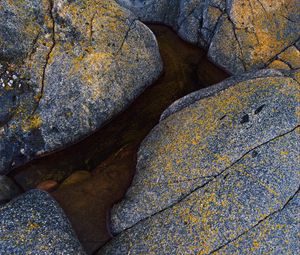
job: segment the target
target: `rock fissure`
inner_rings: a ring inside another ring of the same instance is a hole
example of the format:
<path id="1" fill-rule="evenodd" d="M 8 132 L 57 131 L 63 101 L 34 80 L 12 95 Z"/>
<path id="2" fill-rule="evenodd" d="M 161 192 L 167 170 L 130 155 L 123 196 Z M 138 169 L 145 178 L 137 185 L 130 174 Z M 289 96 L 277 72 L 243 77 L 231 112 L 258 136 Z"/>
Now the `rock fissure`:
<path id="1" fill-rule="evenodd" d="M 51 55 L 54 49 L 56 44 L 55 31 L 55 20 L 53 14 L 54 4 L 54 0 L 48 0 L 49 2 L 49 16 L 51 20 L 51 37 L 52 43 L 46 56 L 45 63 L 43 66 L 41 81 L 41 86 L 40 91 L 38 96 L 37 94 L 37 104 L 33 111 L 34 112 L 30 115 L 34 115 L 37 110 L 39 106 L 40 100 L 42 99 L 44 92 L 46 75 L 46 71 L 50 61 Z"/>
<path id="2" fill-rule="evenodd" d="M 227 13 L 227 17 L 228 21 L 232 24 L 232 31 L 238 46 L 241 56 L 237 56 L 241 63 L 242 63 L 244 71 L 248 70 L 247 69 L 246 64 L 244 60 L 245 58 L 244 59 L 244 54 L 242 46 L 237 34 L 236 30 L 237 28 L 235 24 L 232 20 L 230 16 Z"/>
<path id="3" fill-rule="evenodd" d="M 266 62 L 266 66 L 270 65 L 274 60 L 278 59 L 280 54 L 281 54 L 289 48 L 293 46 L 295 46 L 297 41 L 300 40 L 300 36 L 295 40 L 296 41 L 290 44 L 285 47 L 273 57 L 271 58 L 267 61 Z"/>
<path id="4" fill-rule="evenodd" d="M 97 13 L 97 11 L 95 11 L 92 16 L 90 21 L 89 28 L 89 41 L 91 46 L 93 40 L 93 36 L 94 30 L 93 32 L 94 20 Z"/>
<path id="5" fill-rule="evenodd" d="M 119 54 L 123 47 L 128 37 L 131 30 L 134 29 L 136 21 L 137 21 L 137 19 L 133 19 L 130 23 L 128 27 L 128 29 L 125 34 L 123 39 L 118 49 L 114 54 L 114 58 L 115 57 Z"/>
<path id="6" fill-rule="evenodd" d="M 231 243 L 239 239 L 244 236 L 248 233 L 256 228 L 265 221 L 267 220 L 274 215 L 283 211 L 289 204 L 292 200 L 292 199 L 296 197 L 296 196 L 300 191 L 300 186 L 297 191 L 290 197 L 288 199 L 282 207 L 277 210 L 274 211 L 269 214 L 262 219 L 258 221 L 258 222 L 248 229 L 244 231 L 241 234 L 215 249 L 208 254 L 211 255 L 217 252 Z"/>
<path id="7" fill-rule="evenodd" d="M 218 173 L 212 176 L 213 178 L 200 186 L 197 187 L 193 189 L 188 193 L 179 198 L 179 199 L 161 210 L 158 211 L 142 219 L 135 223 L 131 226 L 125 229 L 113 237 L 116 237 L 132 228 L 138 224 L 145 221 L 150 218 L 163 212 L 169 209 L 174 207 L 176 205 L 189 197 L 195 192 L 205 187 L 220 176 L 227 171 L 228 171 L 234 166 L 240 162 L 243 158 L 259 148 L 267 144 L 285 136 L 293 132 L 297 129 L 300 128 L 300 125 L 298 125 L 292 129 L 269 140 L 256 146 L 249 150 L 245 153 L 238 159 L 235 161 L 229 166 L 224 169 Z M 198 179 L 202 178 L 204 177 L 200 177 Z"/>

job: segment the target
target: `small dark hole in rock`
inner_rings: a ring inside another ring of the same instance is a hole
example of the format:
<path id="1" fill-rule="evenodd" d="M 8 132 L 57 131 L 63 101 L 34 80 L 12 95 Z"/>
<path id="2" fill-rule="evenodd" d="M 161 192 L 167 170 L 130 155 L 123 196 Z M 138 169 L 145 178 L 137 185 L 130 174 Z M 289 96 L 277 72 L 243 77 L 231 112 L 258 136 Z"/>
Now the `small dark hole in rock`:
<path id="1" fill-rule="evenodd" d="M 55 132 L 59 132 L 58 128 L 54 127 L 52 127 L 52 130 Z"/>
<path id="2" fill-rule="evenodd" d="M 255 110 L 254 114 L 256 114 L 260 113 L 265 106 L 265 104 L 262 105 Z"/>
<path id="3" fill-rule="evenodd" d="M 252 154 L 253 159 L 255 157 L 257 157 L 258 153 L 257 151 L 253 151 Z"/>
<path id="4" fill-rule="evenodd" d="M 249 115 L 247 114 L 243 116 L 241 122 L 239 123 L 243 124 L 249 122 Z"/>

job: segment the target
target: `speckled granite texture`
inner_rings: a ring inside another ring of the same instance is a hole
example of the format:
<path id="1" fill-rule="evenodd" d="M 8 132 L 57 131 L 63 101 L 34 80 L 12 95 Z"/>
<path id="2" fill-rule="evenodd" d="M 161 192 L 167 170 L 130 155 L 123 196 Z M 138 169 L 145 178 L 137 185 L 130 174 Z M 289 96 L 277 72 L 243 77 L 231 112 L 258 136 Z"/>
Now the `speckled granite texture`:
<path id="1" fill-rule="evenodd" d="M 48 193 L 38 190 L 33 190 L 12 201 L 4 206 L 0 207 L 0 218 L 1 222 L 0 227 L 0 254 L 33 254 L 44 255 L 48 254 L 55 255 L 53 254 L 81 255 L 86 254 L 80 244 L 69 222 L 64 213 L 57 203 L 51 197 Z"/>

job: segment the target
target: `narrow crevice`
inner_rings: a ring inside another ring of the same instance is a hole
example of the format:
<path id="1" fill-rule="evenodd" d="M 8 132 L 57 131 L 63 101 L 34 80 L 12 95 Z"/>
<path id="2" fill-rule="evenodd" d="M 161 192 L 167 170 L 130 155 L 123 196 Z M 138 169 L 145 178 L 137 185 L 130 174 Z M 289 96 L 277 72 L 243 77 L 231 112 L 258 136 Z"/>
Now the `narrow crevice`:
<path id="1" fill-rule="evenodd" d="M 241 56 L 242 57 L 238 57 L 238 58 L 242 64 L 245 72 L 247 70 L 246 65 L 244 61 L 245 57 L 244 59 L 244 54 L 241 43 L 240 42 L 237 35 L 236 29 L 237 29 L 235 24 L 234 23 L 231 19 L 231 17 L 227 14 L 228 21 L 232 24 L 232 28 L 233 34 L 238 45 Z"/>
<path id="2" fill-rule="evenodd" d="M 89 28 L 89 44 L 91 45 L 93 40 L 93 36 L 94 30 L 93 31 L 94 20 L 97 13 L 97 11 L 95 11 L 92 16 L 90 21 Z"/>
<path id="3" fill-rule="evenodd" d="M 46 70 L 48 66 L 50 59 L 52 53 L 56 44 L 55 33 L 55 20 L 53 14 L 53 9 L 54 5 L 53 0 L 48 0 L 49 2 L 49 15 L 52 22 L 51 33 L 51 37 L 52 43 L 46 56 L 45 63 L 43 67 L 42 74 L 41 88 L 39 94 L 38 96 L 37 94 L 37 104 L 33 111 L 32 116 L 36 112 L 39 106 L 40 100 L 42 99 L 44 92 L 45 83 L 46 75 Z"/>
<path id="4" fill-rule="evenodd" d="M 287 201 L 281 208 L 277 210 L 272 212 L 259 221 L 254 225 L 236 237 L 228 241 L 224 244 L 215 249 L 211 252 L 208 254 L 211 255 L 217 252 L 223 248 L 227 246 L 232 243 L 241 238 L 256 228 L 265 221 L 267 220 L 274 215 L 283 211 L 296 196 L 300 191 L 300 187 L 298 187 L 298 189 Z"/>
<path id="5" fill-rule="evenodd" d="M 299 39 L 300 41 L 300 35 L 295 41 L 285 47 L 279 52 L 274 56 L 267 61 L 266 62 L 266 66 L 270 65 L 274 60 L 278 59 L 280 54 L 281 54 L 289 48 L 293 46 L 295 46 L 296 43 Z"/>
<path id="6" fill-rule="evenodd" d="M 294 70 L 293 66 L 286 60 L 279 57 L 278 56 L 278 60 L 282 61 L 282 62 L 288 66 L 291 70 Z"/>
<path id="7" fill-rule="evenodd" d="M 257 0 L 260 5 L 265 13 L 266 17 L 268 17 L 268 13 L 264 6 L 260 0 Z M 251 5 L 251 0 L 250 3 Z"/>
<path id="8" fill-rule="evenodd" d="M 137 20 L 138 19 L 133 19 L 130 23 L 128 27 L 128 29 L 125 34 L 123 39 L 118 49 L 114 54 L 114 58 L 115 57 L 119 54 L 123 47 L 128 37 L 131 30 L 135 28 L 135 24 Z"/>

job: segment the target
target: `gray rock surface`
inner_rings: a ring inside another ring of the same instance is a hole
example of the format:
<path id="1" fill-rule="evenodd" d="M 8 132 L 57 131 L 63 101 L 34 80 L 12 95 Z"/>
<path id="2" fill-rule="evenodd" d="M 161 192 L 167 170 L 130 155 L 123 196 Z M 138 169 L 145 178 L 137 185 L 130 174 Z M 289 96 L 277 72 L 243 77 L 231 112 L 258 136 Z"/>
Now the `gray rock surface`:
<path id="1" fill-rule="evenodd" d="M 52 199 L 48 193 L 38 190 L 32 190 L 7 204 L 7 205 L 0 207 L 0 217 L 1 221 L 0 228 L 0 254 L 65 254 L 85 254 L 68 220 L 59 205 Z"/>
<path id="2" fill-rule="evenodd" d="M 269 70 L 249 73 L 240 77 L 232 78 L 207 90 L 194 93 L 191 99 L 182 99 L 179 109 L 174 110 L 152 130 L 142 144 L 138 156 L 137 171 L 132 184 L 123 201 L 112 209 L 112 231 L 118 235 L 98 254 L 158 254 L 195 254 L 209 254 L 226 246 L 252 230 L 254 236 L 259 234 L 258 225 L 274 214 L 281 212 L 298 191 L 299 183 L 300 121 L 299 113 L 300 101 L 300 91 L 299 82 L 292 78 L 293 73 Z M 286 236 L 280 235 L 275 238 L 272 231 L 276 226 L 270 225 L 266 232 L 266 238 L 256 241 L 270 252 L 272 242 L 284 242 Z M 294 222 L 283 227 L 291 230 L 286 242 L 282 249 L 296 251 L 293 234 L 298 229 Z M 223 254 L 233 254 L 229 252 Z"/>
<path id="3" fill-rule="evenodd" d="M 142 21 L 149 22 L 159 22 L 173 27 L 183 39 L 208 49 L 208 55 L 211 60 L 229 72 L 235 74 L 239 74 L 244 71 L 255 70 L 267 67 L 273 68 L 292 69 L 299 68 L 300 56 L 299 48 L 296 47 L 300 34 L 300 2 L 297 0 L 280 0 L 275 2 L 271 0 L 232 0 L 228 1 L 222 0 L 150 0 L 116 0 L 123 6 L 133 11 Z M 293 58 L 292 64 L 288 61 Z"/>
<path id="4" fill-rule="evenodd" d="M 0 31 L 0 103 L 5 106 L 0 109 L 0 173 L 6 173 L 11 169 L 43 154 L 48 153 L 74 143 L 95 131 L 126 107 L 149 85 L 158 77 L 162 69 L 162 65 L 156 40 L 152 32 L 144 25 L 130 12 L 121 7 L 113 1 L 101 1 L 81 0 L 73 1 L 61 0 L 12 2 L 5 0 L 1 2 L 0 17 L 1 26 Z"/>
<path id="5" fill-rule="evenodd" d="M 255 76 L 255 78 L 274 77 L 282 77 L 286 76 L 291 77 L 297 79 L 293 77 L 297 75 L 297 71 L 290 71 L 270 69 L 264 69 L 254 72 L 247 72 L 242 74 L 238 76 L 233 76 L 218 84 L 216 84 L 189 94 L 177 100 L 168 107 L 162 114 L 160 120 L 161 121 L 173 114 L 192 104 L 197 101 L 207 97 L 212 96 L 217 93 L 228 88 L 233 85 L 251 79 Z"/>
<path id="6" fill-rule="evenodd" d="M 9 177 L 0 175 L 0 205 L 5 203 L 9 201 L 17 196 L 21 193 L 21 190 Z"/>
<path id="7" fill-rule="evenodd" d="M 299 128 L 259 146 L 248 153 L 203 187 L 199 187 L 178 203 L 140 222 L 131 228 L 125 231 L 113 239 L 99 254 L 218 254 L 277 254 L 298 254 L 299 246 L 296 239 L 299 234 L 299 223 L 297 219 L 299 212 L 299 177 L 298 179 L 299 169 L 297 158 L 299 154 Z M 288 157 L 282 153 L 283 148 L 290 153 Z"/>

